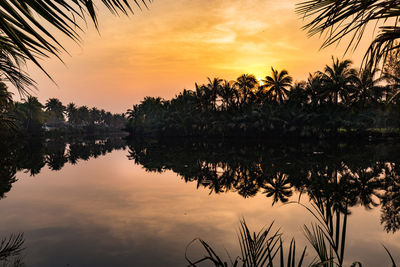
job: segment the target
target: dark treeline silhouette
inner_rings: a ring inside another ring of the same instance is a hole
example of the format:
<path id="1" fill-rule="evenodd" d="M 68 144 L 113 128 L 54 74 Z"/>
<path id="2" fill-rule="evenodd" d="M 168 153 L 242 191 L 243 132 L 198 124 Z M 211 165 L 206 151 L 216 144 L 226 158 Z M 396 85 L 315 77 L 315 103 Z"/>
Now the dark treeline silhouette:
<path id="1" fill-rule="evenodd" d="M 36 97 L 29 96 L 21 102 L 14 102 L 11 94 L 7 89 L 6 85 L 0 81 L 0 133 L 13 135 L 17 132 L 22 135 L 40 135 L 46 132 L 52 132 L 68 134 L 69 133 L 93 133 L 102 132 L 121 131 L 125 126 L 127 122 L 124 114 L 113 114 L 102 109 L 101 110 L 95 107 L 91 108 L 84 106 L 79 107 L 72 103 L 65 106 L 59 99 L 55 98 L 48 99 L 45 104 L 40 103 Z"/>
<path id="2" fill-rule="evenodd" d="M 351 61 L 334 59 L 331 65 L 327 65 L 324 70 L 309 75 L 308 80 L 294 83 L 286 70 L 278 71 L 272 68 L 272 74 L 260 82 L 253 75 L 245 74 L 230 82 L 218 78 L 210 79 L 207 84 L 195 86 L 195 90 L 185 90 L 170 100 L 148 97 L 128 111 L 128 129 L 133 136 L 282 136 L 323 137 L 340 135 L 381 134 L 385 132 L 397 133 L 400 126 L 399 77 L 400 67 L 397 57 L 393 56 L 387 63 L 379 79 L 377 70 L 365 69 L 358 71 L 351 67 Z"/>
<path id="3" fill-rule="evenodd" d="M 32 176 L 39 174 L 42 168 L 46 166 L 52 170 L 61 170 L 66 163 L 76 164 L 81 160 L 88 160 L 111 152 L 115 150 L 125 149 L 126 143 L 122 137 L 114 136 L 116 137 L 98 138 L 60 138 L 48 140 L 41 138 L 12 139 L 0 140 L 0 199 L 4 197 L 5 193 L 9 192 L 13 184 L 17 179 L 16 175 L 18 171 L 23 171 L 28 173 Z"/>
<path id="4" fill-rule="evenodd" d="M 197 183 L 197 187 L 209 188 L 210 193 L 222 193 L 230 191 L 236 192 L 244 197 L 252 197 L 258 194 L 263 194 L 267 197 L 272 198 L 272 203 L 286 203 L 297 193 L 314 201 L 319 208 L 328 207 L 335 211 L 347 214 L 349 207 L 361 205 L 368 209 L 376 207 L 381 207 L 381 220 L 386 230 L 394 232 L 400 228 L 400 169 L 399 154 L 400 148 L 398 144 L 375 144 L 297 143 L 286 141 L 285 143 L 269 142 L 259 140 L 240 142 L 236 140 L 208 142 L 178 139 L 166 141 L 140 141 L 136 139 L 130 141 L 129 158 L 137 164 L 143 165 L 146 170 L 154 172 L 160 172 L 171 170 L 181 176 L 184 181 Z"/>

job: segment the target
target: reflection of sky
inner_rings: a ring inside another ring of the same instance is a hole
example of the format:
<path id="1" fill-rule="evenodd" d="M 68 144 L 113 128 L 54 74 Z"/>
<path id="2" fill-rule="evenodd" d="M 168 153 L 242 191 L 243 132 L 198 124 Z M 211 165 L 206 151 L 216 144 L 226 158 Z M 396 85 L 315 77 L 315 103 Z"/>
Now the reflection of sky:
<path id="1" fill-rule="evenodd" d="M 115 151 L 108 155 L 72 166 L 68 165 L 58 172 L 44 170 L 35 178 L 23 173 L 18 174 L 19 181 L 13 184 L 13 188 L 0 203 L 1 216 L 0 223 L 0 232 L 3 236 L 11 232 L 25 231 L 26 243 L 25 260 L 28 266 L 119 266 L 185 266 L 184 254 L 186 245 L 195 237 L 201 237 L 223 253 L 225 247 L 233 256 L 238 253 L 236 233 L 240 217 L 245 217 L 252 229 L 257 230 L 275 220 L 276 226 L 281 226 L 287 243 L 293 235 L 298 240 L 298 247 L 304 244 L 301 228 L 303 224 L 309 222 L 309 214 L 299 205 L 276 205 L 271 208 L 271 201 L 261 194 L 254 198 L 244 199 L 235 193 L 212 195 L 205 189 L 196 190 L 196 183 L 186 184 L 171 171 L 161 174 L 149 173 L 126 158 L 127 151 Z M 366 211 L 362 208 L 353 208 L 349 221 L 348 228 L 346 259 L 350 261 L 359 260 L 368 266 L 378 266 L 388 259 L 380 244 L 384 243 L 395 253 L 400 248 L 399 235 L 385 235 L 379 222 L 380 210 Z M 195 256 L 197 252 L 195 246 L 189 255 Z"/>

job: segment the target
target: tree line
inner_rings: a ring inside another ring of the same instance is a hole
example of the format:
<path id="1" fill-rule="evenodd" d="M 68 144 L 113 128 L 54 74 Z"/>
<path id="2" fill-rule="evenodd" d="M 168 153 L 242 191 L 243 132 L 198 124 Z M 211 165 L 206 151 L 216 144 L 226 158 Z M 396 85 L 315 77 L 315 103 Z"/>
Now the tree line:
<path id="1" fill-rule="evenodd" d="M 126 122 L 125 114 L 114 114 L 103 109 L 99 109 L 95 107 L 90 108 L 86 106 L 78 106 L 74 103 L 70 103 L 65 106 L 58 98 L 51 98 L 47 100 L 45 104 L 40 103 L 37 97 L 32 96 L 28 96 L 20 102 L 13 102 L 12 93 L 8 91 L 5 83 L 0 82 L 0 132 L 7 133 L 13 133 L 17 132 L 22 134 L 33 135 L 39 135 L 46 131 L 50 132 L 55 131 L 65 133 L 77 133 L 107 131 L 119 131 L 125 127 Z"/>
<path id="2" fill-rule="evenodd" d="M 323 137 L 344 134 L 380 134 L 382 130 L 396 132 L 400 126 L 400 64 L 395 54 L 388 58 L 383 71 L 370 68 L 359 70 L 353 69 L 351 60 L 341 60 L 332 58 L 332 63 L 325 66 L 324 70 L 310 74 L 306 81 L 294 82 L 286 70 L 279 71 L 272 68 L 271 73 L 260 81 L 252 74 L 243 74 L 234 81 L 228 81 L 217 78 L 209 79 L 207 84 L 200 85 L 196 84 L 194 90 L 184 90 L 171 100 L 165 100 L 159 97 L 147 97 L 127 112 L 129 122 L 127 128 L 132 135 L 173 136 L 241 136 L 253 135 L 262 136 L 271 135 L 314 136 Z"/>

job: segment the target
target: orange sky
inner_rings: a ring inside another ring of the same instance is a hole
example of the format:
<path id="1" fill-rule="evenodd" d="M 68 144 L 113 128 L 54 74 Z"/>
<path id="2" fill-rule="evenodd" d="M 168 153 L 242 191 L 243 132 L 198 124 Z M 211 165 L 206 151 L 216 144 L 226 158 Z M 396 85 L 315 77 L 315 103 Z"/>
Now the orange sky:
<path id="1" fill-rule="evenodd" d="M 57 97 L 65 104 L 73 101 L 78 105 L 96 106 L 115 112 L 123 112 L 147 96 L 160 96 L 169 99 L 184 88 L 192 89 L 195 82 L 204 83 L 207 77 L 218 77 L 231 80 L 244 73 L 251 73 L 262 79 L 268 73 L 271 65 L 278 69 L 285 68 L 297 80 L 306 78 L 309 73 L 323 68 L 325 64 L 330 62 L 331 55 L 343 56 L 343 46 L 319 50 L 322 40 L 317 37 L 307 38 L 306 32 L 300 29 L 304 23 L 294 12 L 295 4 L 300 1 L 290 0 L 156 0 L 151 5 L 149 10 L 139 11 L 129 18 L 123 17 L 114 17 L 100 9 L 100 34 L 90 25 L 83 36 L 83 42 L 80 46 L 68 40 L 63 41 L 71 56 L 67 54 L 62 55 L 66 65 L 54 58 L 44 60 L 43 64 L 59 85 L 55 85 L 34 66 L 29 66 L 29 71 L 38 83 L 39 91 L 34 94 L 43 102 L 50 97 Z M 346 56 L 359 64 L 364 50 L 360 49 L 358 53 Z"/>

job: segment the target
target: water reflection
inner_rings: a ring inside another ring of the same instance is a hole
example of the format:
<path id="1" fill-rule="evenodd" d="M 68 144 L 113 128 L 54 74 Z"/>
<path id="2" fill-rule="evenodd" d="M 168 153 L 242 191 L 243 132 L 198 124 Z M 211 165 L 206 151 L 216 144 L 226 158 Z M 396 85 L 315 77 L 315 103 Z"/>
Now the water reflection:
<path id="1" fill-rule="evenodd" d="M 381 222 L 385 230 L 389 232 L 396 232 L 400 227 L 400 195 L 399 162 L 400 146 L 394 143 L 376 144 L 309 143 L 305 144 L 274 142 L 262 142 L 258 140 L 254 142 L 231 142 L 227 141 L 201 142 L 190 140 L 171 140 L 167 142 L 131 140 L 129 147 L 129 158 L 136 163 L 144 166 L 146 170 L 153 172 L 160 172 L 171 170 L 179 175 L 187 182 L 196 182 L 198 187 L 208 188 L 213 193 L 217 194 L 230 191 L 234 191 L 246 198 L 261 194 L 273 199 L 273 204 L 280 202 L 286 203 L 296 191 L 302 198 L 306 196 L 315 203 L 323 216 L 331 217 L 335 213 L 344 215 L 351 214 L 350 207 L 361 205 L 367 209 L 381 207 Z"/>
<path id="2" fill-rule="evenodd" d="M 4 197 L 6 193 L 10 191 L 13 183 L 17 181 L 16 174 L 19 171 L 23 171 L 33 176 L 38 175 L 45 166 L 52 170 L 57 171 L 62 169 L 66 163 L 76 164 L 81 160 L 87 161 L 91 158 L 97 158 L 98 156 L 107 154 L 115 150 L 125 149 L 126 143 L 123 137 L 114 136 L 116 137 L 97 137 L 61 138 L 48 140 L 42 139 L 31 139 L 29 138 L 17 140 L 0 140 L 0 199 Z"/>
<path id="3" fill-rule="evenodd" d="M 227 249 L 235 255 L 235 228 L 241 215 L 251 222 L 252 229 L 258 229 L 276 219 L 276 226 L 284 226 L 286 237 L 295 236 L 299 247 L 305 244 L 304 234 L 297 229 L 302 225 L 310 223 L 312 216 L 298 205 L 279 205 L 300 199 L 304 203 L 313 203 L 327 225 L 338 259 L 346 265 L 352 255 L 368 255 L 370 259 L 362 260 L 363 264 L 373 262 L 375 266 L 386 257 L 384 250 L 375 248 L 387 238 L 376 219 L 381 212 L 383 227 L 393 232 L 399 229 L 398 162 L 400 146 L 394 143 L 374 144 L 349 144 L 309 143 L 246 141 L 212 141 L 202 142 L 194 140 L 143 141 L 135 140 L 128 141 L 129 151 L 118 151 L 88 162 L 76 164 L 127 146 L 124 138 L 72 139 L 60 138 L 56 140 L 26 140 L 20 144 L 0 142 L 1 196 L 8 195 L 0 203 L 3 215 L 0 226 L 3 236 L 24 231 L 26 238 L 27 256 L 23 259 L 31 266 L 55 266 L 61 263 L 82 266 L 185 266 L 184 253 L 186 245 L 197 236 L 210 241 L 217 249 L 227 245 Z M 190 251 L 194 259 L 203 251 Z M 369 230 L 368 240 L 362 239 Z M 394 240 L 388 247 L 396 246 Z M 27 179 L 33 175 L 38 175 L 33 179 Z M 357 205 L 366 207 L 357 209 Z M 16 179 L 21 180 L 13 185 Z"/>

